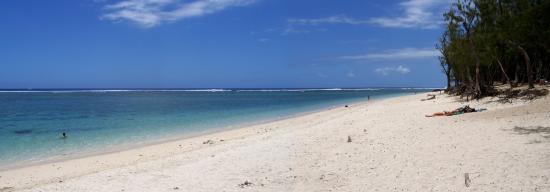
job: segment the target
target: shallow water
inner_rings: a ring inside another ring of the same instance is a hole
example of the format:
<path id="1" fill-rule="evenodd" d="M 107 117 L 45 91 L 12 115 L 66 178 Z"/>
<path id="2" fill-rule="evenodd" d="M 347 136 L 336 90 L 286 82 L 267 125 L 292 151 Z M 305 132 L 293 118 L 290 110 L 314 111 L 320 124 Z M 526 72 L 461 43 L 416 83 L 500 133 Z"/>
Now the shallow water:
<path id="1" fill-rule="evenodd" d="M 0 91 L 0 165 L 7 165 L 19 161 L 40 161 L 59 156 L 83 153 L 100 149 L 111 149 L 117 146 L 138 144 L 181 135 L 196 133 L 211 129 L 259 121 L 286 117 L 305 112 L 342 104 L 364 100 L 369 96 L 373 99 L 377 99 L 423 91 L 414 89 L 355 89 L 351 90 L 333 89 L 294 89 L 276 90 L 272 89 L 258 90 L 229 90 L 214 89 L 210 90 L 52 90 L 32 91 L 10 90 Z M 63 131 L 69 135 L 66 139 L 60 138 Z"/>

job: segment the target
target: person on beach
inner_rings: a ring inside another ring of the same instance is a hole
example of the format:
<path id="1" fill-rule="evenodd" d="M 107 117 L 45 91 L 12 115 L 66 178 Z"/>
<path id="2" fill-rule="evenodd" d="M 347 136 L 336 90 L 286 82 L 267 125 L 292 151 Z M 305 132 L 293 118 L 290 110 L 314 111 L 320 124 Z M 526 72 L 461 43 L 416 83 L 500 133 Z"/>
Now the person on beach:
<path id="1" fill-rule="evenodd" d="M 470 108 L 468 104 L 464 106 L 451 111 L 446 111 L 433 113 L 432 115 L 424 115 L 427 117 L 444 116 L 450 116 L 463 114 L 465 113 L 478 112 L 486 110 L 486 109 L 483 108 L 479 109 Z"/>

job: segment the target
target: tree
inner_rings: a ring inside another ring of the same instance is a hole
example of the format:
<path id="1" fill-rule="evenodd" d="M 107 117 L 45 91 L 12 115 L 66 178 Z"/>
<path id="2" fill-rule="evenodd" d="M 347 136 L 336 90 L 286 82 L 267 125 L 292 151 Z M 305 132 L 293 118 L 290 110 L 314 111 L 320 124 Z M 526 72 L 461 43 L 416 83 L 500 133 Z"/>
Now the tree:
<path id="1" fill-rule="evenodd" d="M 457 0 L 444 15 L 447 26 L 436 47 L 441 51 L 440 65 L 447 78 L 448 90 L 457 94 L 479 98 L 492 93 L 495 82 L 509 83 L 512 88 L 515 84 L 528 83 L 528 88 L 534 88 L 535 80 L 550 78 L 550 1 L 546 0 Z M 516 77 L 513 81 L 509 78 L 512 76 Z"/>
<path id="2" fill-rule="evenodd" d="M 439 43 L 436 48 L 439 49 L 441 53 L 441 56 L 439 56 L 440 65 L 444 74 L 445 74 L 447 82 L 447 86 L 446 90 L 449 91 L 451 90 L 451 69 L 450 64 L 447 59 L 447 58 L 451 57 L 448 55 L 449 51 L 447 50 L 449 41 L 448 37 L 448 33 L 444 33 L 442 37 L 440 38 Z"/>

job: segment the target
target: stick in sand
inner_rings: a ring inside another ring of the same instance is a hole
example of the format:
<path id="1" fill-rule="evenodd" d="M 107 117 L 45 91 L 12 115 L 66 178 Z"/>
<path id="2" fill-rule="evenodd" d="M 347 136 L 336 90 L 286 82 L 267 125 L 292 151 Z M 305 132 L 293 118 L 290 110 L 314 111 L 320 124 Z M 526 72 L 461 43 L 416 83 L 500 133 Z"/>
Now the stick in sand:
<path id="1" fill-rule="evenodd" d="M 470 183 L 471 181 L 469 177 L 469 173 L 465 173 L 464 175 L 465 179 L 465 186 L 468 187 L 470 186 Z"/>

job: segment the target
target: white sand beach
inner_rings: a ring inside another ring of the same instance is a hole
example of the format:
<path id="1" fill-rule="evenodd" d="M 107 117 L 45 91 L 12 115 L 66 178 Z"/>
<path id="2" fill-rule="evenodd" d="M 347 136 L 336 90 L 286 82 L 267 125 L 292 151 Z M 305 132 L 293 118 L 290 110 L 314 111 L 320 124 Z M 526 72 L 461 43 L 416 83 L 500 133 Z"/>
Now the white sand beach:
<path id="1" fill-rule="evenodd" d="M 0 172 L 0 191 L 225 191 L 546 191 L 550 191 L 550 97 L 531 101 L 516 101 L 512 104 L 500 104 L 487 99 L 473 102 L 458 102 L 455 97 L 440 95 L 434 100 L 420 102 L 427 94 L 420 94 L 364 103 L 359 103 L 278 121 L 112 153 L 13 169 Z M 423 115 L 439 111 L 455 109 L 465 104 L 489 109 L 483 112 L 463 114 L 457 116 L 428 118 Z"/>

